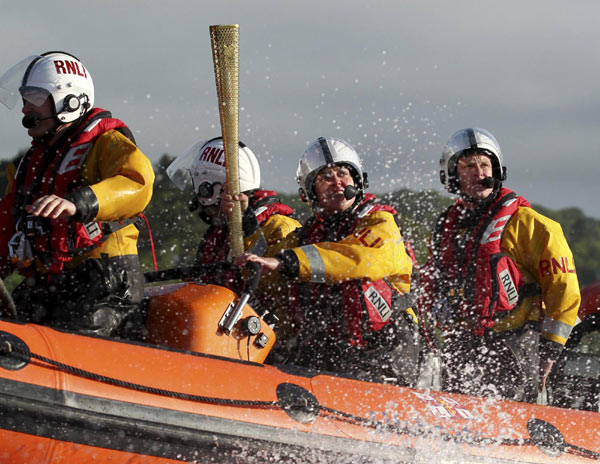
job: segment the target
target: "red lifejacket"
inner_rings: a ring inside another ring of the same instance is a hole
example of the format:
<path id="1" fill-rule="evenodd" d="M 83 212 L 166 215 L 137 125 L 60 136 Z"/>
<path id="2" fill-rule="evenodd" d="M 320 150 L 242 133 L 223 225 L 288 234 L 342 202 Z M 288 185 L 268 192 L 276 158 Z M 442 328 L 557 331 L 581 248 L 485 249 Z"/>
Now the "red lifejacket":
<path id="1" fill-rule="evenodd" d="M 385 278 L 374 282 L 359 279 L 332 285 L 327 285 L 312 283 L 302 283 L 293 287 L 290 302 L 296 323 L 300 331 L 308 318 L 319 317 L 329 335 L 337 340 L 342 340 L 353 346 L 368 346 L 375 333 L 388 325 L 392 327 L 397 317 L 397 313 L 412 306 L 411 295 L 401 295 Z M 375 211 L 385 211 L 393 214 L 398 225 L 396 210 L 389 205 L 374 203 L 375 195 L 365 194 L 364 201 L 348 215 L 341 215 L 335 225 L 327 223 L 319 216 L 313 215 L 302 228 L 299 234 L 299 246 L 329 241 L 337 241 L 353 233 L 363 217 Z M 410 244 L 405 240 L 405 247 L 415 266 L 416 260 Z M 322 314 L 312 315 L 306 314 L 316 310 Z"/>
<path id="2" fill-rule="evenodd" d="M 18 221 L 17 229 L 28 235 L 34 255 L 50 273 L 60 273 L 64 263 L 100 245 L 105 237 L 107 229 L 95 222 L 85 224 L 67 219 L 44 219 L 28 215 L 24 208 L 42 196 L 54 194 L 62 198 L 84 185 L 80 170 L 90 150 L 99 136 L 110 130 L 115 129 L 132 139 L 131 133 L 124 123 L 118 119 L 113 118 L 110 112 L 95 107 L 85 116 L 83 120 L 54 146 L 34 141 L 30 149 L 23 158 L 18 167 L 13 188 Z"/>
<path id="3" fill-rule="evenodd" d="M 496 313 L 509 311 L 516 307 L 523 297 L 539 293 L 537 284 L 525 284 L 515 262 L 503 253 L 500 246 L 503 232 L 505 227 L 520 206 L 531 206 L 524 198 L 507 189 L 503 188 L 475 226 L 464 233 L 459 227 L 459 219 L 462 209 L 460 200 L 440 216 L 432 240 L 432 255 L 437 258 L 436 266 L 442 275 L 437 284 L 442 290 L 437 294 L 442 300 L 446 299 L 451 317 L 457 315 L 461 319 L 469 321 L 474 332 L 482 336 L 485 330 L 494 326 Z"/>
<path id="4" fill-rule="evenodd" d="M 287 216 L 291 216 L 295 211 L 287 205 L 280 203 L 276 192 L 267 190 L 256 190 L 249 200 L 249 204 L 253 209 L 260 227 L 271 215 L 278 214 Z"/>
<path id="5" fill-rule="evenodd" d="M 229 255 L 230 247 L 229 229 L 226 223 L 218 226 L 211 225 L 203 237 L 197 251 L 196 264 L 210 264 L 227 260 Z M 292 208 L 280 202 L 276 192 L 265 190 L 257 190 L 249 197 L 249 205 L 254 211 L 259 227 L 266 222 L 268 218 L 276 214 L 290 216 L 295 212 Z M 205 276 L 203 280 L 225 286 L 236 291 L 244 286 L 241 279 L 236 273 L 232 272 L 223 274 L 214 279 L 209 276 Z"/>

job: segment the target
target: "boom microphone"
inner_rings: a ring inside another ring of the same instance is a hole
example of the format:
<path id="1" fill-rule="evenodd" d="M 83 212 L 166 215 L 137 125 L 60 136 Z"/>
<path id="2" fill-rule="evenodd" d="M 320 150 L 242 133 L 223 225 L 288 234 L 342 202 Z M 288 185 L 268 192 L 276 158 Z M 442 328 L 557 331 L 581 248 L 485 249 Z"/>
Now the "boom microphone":
<path id="1" fill-rule="evenodd" d="M 54 118 L 54 116 L 51 116 L 42 118 L 38 115 L 40 114 L 32 113 L 33 114 L 28 114 L 23 117 L 22 120 L 22 124 L 25 128 L 29 129 L 35 127 L 41 123 L 41 121 Z"/>
<path id="2" fill-rule="evenodd" d="M 494 188 L 500 185 L 500 182 L 496 179 L 494 177 L 488 176 L 481 180 L 480 183 L 483 186 L 489 188 Z"/>
<path id="3" fill-rule="evenodd" d="M 344 196 L 346 200 L 350 200 L 356 196 L 358 191 L 356 187 L 352 185 L 347 185 L 344 190 Z"/>

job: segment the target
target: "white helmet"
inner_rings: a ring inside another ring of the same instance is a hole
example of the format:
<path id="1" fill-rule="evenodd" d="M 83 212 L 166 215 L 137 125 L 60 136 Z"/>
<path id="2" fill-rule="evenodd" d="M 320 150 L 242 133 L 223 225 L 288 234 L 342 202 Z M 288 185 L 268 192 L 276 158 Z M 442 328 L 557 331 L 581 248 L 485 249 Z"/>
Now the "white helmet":
<path id="1" fill-rule="evenodd" d="M 459 182 L 456 168 L 458 159 L 464 155 L 476 153 L 483 153 L 489 156 L 492 163 L 492 177 L 499 182 L 506 180 L 506 167 L 502 165 L 503 159 L 499 144 L 495 137 L 488 131 L 484 129 L 474 127 L 460 130 L 453 134 L 443 149 L 440 161 L 440 181 L 450 193 L 457 193 L 459 190 Z"/>
<path id="2" fill-rule="evenodd" d="M 313 187 L 314 181 L 316 176 L 320 170 L 328 166 L 343 164 L 348 165 L 352 174 L 357 191 L 357 197 L 360 201 L 364 193 L 364 189 L 368 187 L 368 182 L 367 173 L 363 172 L 361 159 L 355 149 L 345 141 L 338 139 L 320 137 L 309 145 L 304 152 L 299 162 L 296 177 L 298 183 L 300 187 L 299 190 L 300 197 L 303 201 L 316 204 L 317 200 Z"/>
<path id="3" fill-rule="evenodd" d="M 200 141 L 189 148 L 172 163 L 167 169 L 168 176 L 182 191 L 191 180 L 195 196 L 202 206 L 209 206 L 215 204 L 219 201 L 220 187 L 226 183 L 226 176 L 225 157 L 222 137 L 217 137 L 207 141 Z M 240 182 L 240 191 L 244 192 L 260 188 L 260 170 L 258 161 L 254 154 L 245 144 L 239 141 L 238 163 Z M 215 184 L 219 184 L 219 188 L 215 188 Z"/>
<path id="4" fill-rule="evenodd" d="M 45 53 L 33 59 L 24 73 L 19 90 L 22 97 L 37 106 L 41 105 L 48 96 L 52 97 L 56 117 L 62 123 L 74 121 L 89 111 L 94 106 L 94 88 L 92 77 L 79 59 L 67 53 L 54 51 Z"/>

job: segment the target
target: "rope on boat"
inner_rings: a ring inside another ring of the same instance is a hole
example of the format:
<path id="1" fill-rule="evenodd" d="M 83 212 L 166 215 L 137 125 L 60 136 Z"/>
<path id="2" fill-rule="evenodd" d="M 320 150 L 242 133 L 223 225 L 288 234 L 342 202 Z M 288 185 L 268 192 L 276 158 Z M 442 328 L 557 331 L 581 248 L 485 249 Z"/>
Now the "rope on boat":
<path id="1" fill-rule="evenodd" d="M 277 408 L 286 409 L 295 406 L 284 406 L 278 400 L 272 401 L 244 400 L 211 397 L 184 393 L 147 386 L 106 376 L 72 366 L 40 355 L 29 351 L 25 354 L 17 347 L 6 341 L 0 345 L 0 355 L 10 355 L 21 358 L 33 358 L 66 372 L 85 378 L 137 391 L 175 398 L 212 404 L 242 407 Z M 333 416 L 337 416 L 341 419 L 350 422 L 373 428 L 381 428 L 382 424 L 374 420 L 342 411 L 318 405 L 318 409 Z M 389 424 L 383 424 L 384 427 L 389 427 Z M 304 406 L 298 404 L 299 408 Z"/>
<path id="2" fill-rule="evenodd" d="M 278 401 L 272 401 L 240 400 L 235 399 L 219 398 L 189 394 L 163 389 L 148 386 L 122 380 L 98 374 L 59 362 L 32 352 L 31 351 L 30 356 L 40 361 L 58 368 L 64 371 L 72 373 L 78 376 L 137 391 L 175 398 L 212 404 L 216 404 L 243 407 L 267 407 L 278 406 Z"/>
<path id="3" fill-rule="evenodd" d="M 184 393 L 147 386 L 102 375 L 66 364 L 37 354 L 29 351 L 24 352 L 6 340 L 0 346 L 0 356 L 5 355 L 18 357 L 28 362 L 30 357 L 64 371 L 78 376 L 137 391 L 186 400 L 213 404 L 240 407 L 275 408 L 287 409 L 304 408 L 302 404 L 284 406 L 278 401 L 243 400 L 211 397 Z M 487 437 L 479 437 L 475 435 L 459 433 L 458 435 L 444 432 L 438 429 L 428 430 L 392 422 L 386 422 L 371 418 L 363 417 L 317 404 L 318 410 L 327 414 L 338 420 L 375 429 L 381 432 L 387 432 L 417 436 L 425 436 L 435 433 L 436 438 L 449 441 L 482 445 L 501 445 L 510 446 L 539 445 L 533 439 L 503 439 L 497 440 Z M 562 452 L 600 461 L 600 453 L 570 444 L 565 443 Z"/>

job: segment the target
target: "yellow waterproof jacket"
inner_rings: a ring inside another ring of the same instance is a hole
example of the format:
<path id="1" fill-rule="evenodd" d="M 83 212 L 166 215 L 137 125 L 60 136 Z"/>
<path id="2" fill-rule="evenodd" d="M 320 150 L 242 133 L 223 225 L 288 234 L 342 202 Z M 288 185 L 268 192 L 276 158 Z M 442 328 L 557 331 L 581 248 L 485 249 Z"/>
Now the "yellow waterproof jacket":
<path id="1" fill-rule="evenodd" d="M 10 162 L 6 168 L 6 172 L 7 184 L 4 195 L 8 195 L 11 191 L 12 189 L 12 185 L 16 171 L 16 167 L 15 167 L 14 163 Z"/>
<path id="2" fill-rule="evenodd" d="M 244 249 L 262 256 L 274 256 L 280 249 L 282 239 L 295 229 L 300 227 L 300 223 L 292 217 L 293 208 L 279 202 L 276 191 L 258 190 L 249 195 L 249 207 L 243 217 Z M 230 247 L 230 232 L 227 224 L 210 225 L 205 233 L 197 251 L 196 264 L 201 265 L 225 261 L 229 259 Z M 276 274 L 263 274 L 255 294 L 259 301 L 269 308 L 274 306 L 273 297 L 280 294 L 278 288 L 285 286 L 278 279 Z M 241 291 L 244 285 L 235 272 L 212 275 L 204 275 L 201 279 L 205 282 L 224 286 L 235 291 Z"/>
<path id="3" fill-rule="evenodd" d="M 522 326 L 527 322 L 541 320 L 542 337 L 564 346 L 577 320 L 577 315 L 580 302 L 580 292 L 572 253 L 565 238 L 560 224 L 540 214 L 528 207 L 519 207 L 506 226 L 501 241 L 501 248 L 516 264 L 526 282 L 537 282 L 541 290 L 541 295 L 528 297 L 505 317 L 496 323 L 493 330 L 502 331 Z"/>
<path id="4" fill-rule="evenodd" d="M 97 203 L 92 207 L 93 215 L 85 220 L 109 222 L 133 218 L 143 211 L 151 199 L 154 175 L 150 161 L 130 140 L 117 130 L 107 130 L 97 137 L 87 153 L 79 169 L 83 191 L 88 190 L 87 199 Z M 111 257 L 129 255 L 137 255 L 138 228 L 131 224 L 111 234 L 101 246 L 66 263 L 66 267 L 73 267 L 90 257 L 98 259 L 102 253 Z M 15 199 L 15 193 L 11 192 L 0 201 L 0 217 L 2 224 L 0 228 L 0 266 L 4 275 L 12 271 L 8 255 L 8 242 L 15 232 L 15 223 L 16 219 L 13 206 Z M 10 180 L 15 179 L 13 173 Z"/>
<path id="5" fill-rule="evenodd" d="M 323 290 L 334 291 L 330 296 L 336 301 L 342 297 L 335 292 L 345 292 L 340 284 L 352 281 L 366 282 L 376 282 L 384 279 L 402 295 L 410 292 L 413 263 L 406 250 L 402 236 L 393 214 L 386 210 L 375 208 L 366 208 L 354 218 L 355 224 L 348 232 L 341 230 L 341 235 L 348 234 L 332 241 L 314 241 L 318 236 L 330 236 L 334 229 L 339 226 L 340 222 L 332 224 L 321 222 L 317 216 L 310 218 L 303 227 L 292 232 L 283 240 L 280 247 L 282 251 L 276 255 L 283 262 L 279 273 L 284 276 L 283 282 L 291 287 L 296 286 L 301 293 L 300 287 L 307 283 L 326 286 Z M 297 317 L 303 318 L 295 312 L 299 309 L 303 312 L 311 309 L 303 307 L 282 316 L 284 329 L 294 332 L 289 326 L 294 323 Z M 416 316 L 412 308 L 405 308 L 406 314 L 416 323 Z M 289 293 L 282 290 L 280 298 L 289 298 Z M 292 290 L 291 294 L 296 300 L 296 292 Z M 354 311 L 345 307 L 344 311 Z M 313 291 L 319 292 L 313 285 Z M 323 304 L 315 300 L 315 304 Z M 288 302 L 284 301 L 283 306 Z"/>
<path id="6" fill-rule="evenodd" d="M 361 218 L 353 233 L 336 242 L 322 242 L 298 247 L 299 230 L 294 231 L 283 240 L 280 248 L 287 249 L 296 256 L 298 266 L 297 279 L 302 282 L 309 282 L 329 284 L 336 284 L 355 279 L 375 281 L 385 278 L 402 294 L 410 292 L 410 278 L 412 271 L 412 262 L 405 249 L 403 239 L 392 214 L 386 211 L 375 211 Z"/>
<path id="7" fill-rule="evenodd" d="M 556 349 L 565 344 L 576 322 L 580 299 L 579 286 L 572 254 L 559 224 L 533 210 L 525 199 L 509 216 L 497 218 L 486 226 L 485 234 L 476 239 L 472 238 L 474 228 L 481 227 L 481 218 L 476 226 L 459 226 L 447 221 L 448 213 L 442 214 L 434 231 L 433 249 L 428 262 L 421 274 L 422 291 L 424 306 L 435 312 L 439 326 L 458 323 L 465 324 L 473 330 L 472 322 L 455 313 L 464 303 L 462 281 L 454 282 L 451 275 L 447 273 L 452 265 L 463 272 L 476 263 L 476 256 L 465 261 L 466 255 L 472 256 L 472 251 L 467 251 L 469 241 L 491 242 L 490 236 L 499 235 L 499 252 L 511 259 L 518 270 L 523 288 L 529 287 L 530 291 L 523 291 L 524 298 L 510 311 L 497 311 L 494 315 L 492 331 L 501 332 L 521 327 L 530 321 L 540 321 L 542 339 L 557 343 L 556 347 L 544 345 L 556 354 Z M 473 269 L 477 273 L 485 273 L 485 261 Z M 539 294 L 532 295 L 531 286 L 539 286 Z M 439 237 L 443 237 L 446 244 L 440 249 Z M 452 210 L 455 217 L 459 203 L 455 203 Z M 496 275 L 489 275 L 487 279 L 498 279 Z M 449 237 L 455 233 L 456 238 Z"/>
<path id="8" fill-rule="evenodd" d="M 259 226 L 259 230 L 249 236 L 244 238 L 244 244 L 245 250 L 251 250 L 256 243 L 264 238 L 267 247 L 264 256 L 271 257 L 275 256 L 282 249 L 283 239 L 289 235 L 293 231 L 302 225 L 293 217 L 280 214 L 275 214 L 270 216 Z"/>
<path id="9" fill-rule="evenodd" d="M 300 223 L 292 217 L 281 214 L 275 214 L 268 217 L 261 225 L 259 230 L 254 234 L 244 239 L 245 245 L 245 250 L 252 251 L 252 247 L 260 240 L 265 240 L 267 248 L 263 255 L 267 257 L 272 257 L 282 250 L 286 237 L 295 230 L 301 227 Z M 282 335 L 289 330 L 289 322 L 286 318 L 290 311 L 287 299 L 282 299 L 281 295 L 289 293 L 289 284 L 279 273 L 264 273 L 261 277 L 258 287 L 255 292 L 257 298 L 265 308 L 275 313 L 281 319 L 281 323 L 277 327 L 278 336 Z"/>
<path id="10" fill-rule="evenodd" d="M 140 214 L 149 203 L 152 195 L 154 178 L 153 168 L 149 160 L 133 142 L 116 130 L 110 130 L 100 135 L 91 149 L 81 169 L 81 175 L 84 181 L 92 190 L 98 201 L 98 212 L 93 220 L 106 222 L 123 220 L 133 218 Z M 101 246 L 88 253 L 86 257 L 98 258 L 103 252 L 110 256 L 137 255 L 137 240 L 139 232 L 135 225 L 131 224 L 111 234 Z"/>

